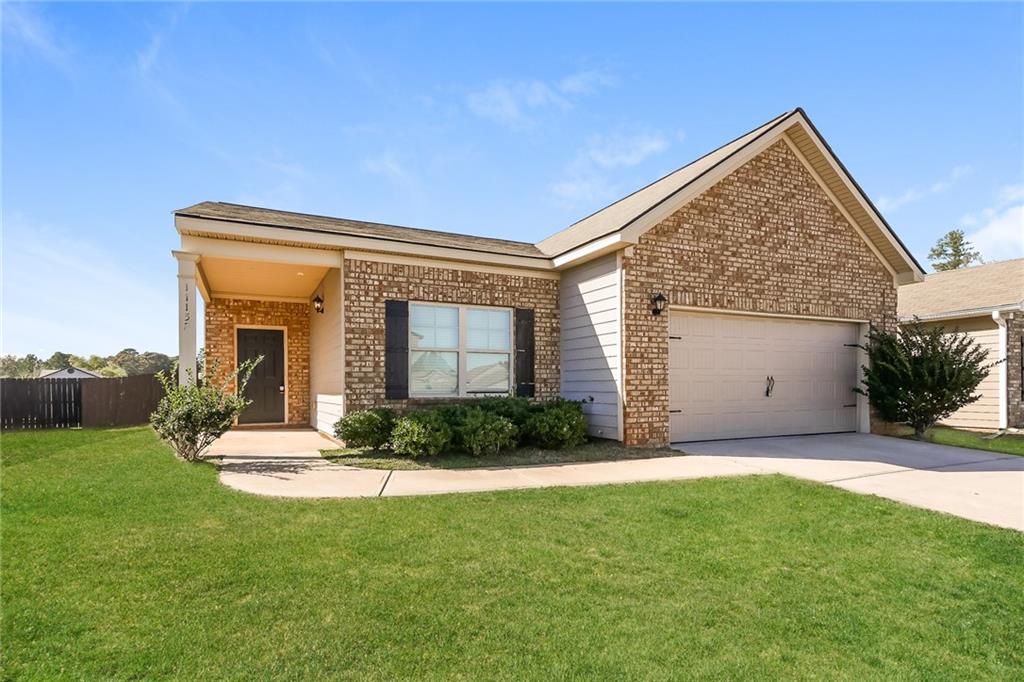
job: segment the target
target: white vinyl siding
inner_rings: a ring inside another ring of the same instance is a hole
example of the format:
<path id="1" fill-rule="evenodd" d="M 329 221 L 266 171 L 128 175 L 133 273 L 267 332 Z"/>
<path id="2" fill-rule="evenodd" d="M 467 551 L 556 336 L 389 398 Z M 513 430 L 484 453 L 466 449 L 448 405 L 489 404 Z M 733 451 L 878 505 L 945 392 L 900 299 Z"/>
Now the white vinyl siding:
<path id="1" fill-rule="evenodd" d="M 310 351 L 309 372 L 311 405 L 310 422 L 318 431 L 333 435 L 333 426 L 344 413 L 343 393 L 344 387 L 344 355 L 342 321 L 342 293 L 341 274 L 339 269 L 329 269 L 314 295 L 318 294 L 324 299 L 324 313 L 316 313 L 310 304 Z"/>
<path id="2" fill-rule="evenodd" d="M 561 334 L 561 393 L 565 398 L 585 401 L 583 408 L 588 420 L 588 433 L 593 436 L 621 440 L 619 411 L 621 382 L 621 285 L 617 257 L 612 255 L 564 272 L 560 284 Z"/>
<path id="3" fill-rule="evenodd" d="M 671 312 L 669 323 L 669 404 L 671 442 L 854 431 L 857 426 L 857 356 L 859 325 L 854 323 L 717 314 Z"/>

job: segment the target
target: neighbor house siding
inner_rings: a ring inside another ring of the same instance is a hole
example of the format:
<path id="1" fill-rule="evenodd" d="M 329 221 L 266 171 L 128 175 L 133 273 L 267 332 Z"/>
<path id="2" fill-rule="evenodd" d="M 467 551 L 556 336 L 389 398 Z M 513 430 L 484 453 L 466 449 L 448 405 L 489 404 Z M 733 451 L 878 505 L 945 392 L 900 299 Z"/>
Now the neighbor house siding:
<path id="1" fill-rule="evenodd" d="M 672 306 L 868 321 L 890 327 L 895 324 L 896 290 L 894 279 L 785 143 L 780 141 L 722 180 L 644 234 L 624 259 L 625 442 L 630 445 L 665 445 L 669 439 L 668 398 L 668 315 L 652 316 L 650 301 L 655 292 L 664 292 Z"/>
<path id="2" fill-rule="evenodd" d="M 562 362 L 561 367 L 561 389 L 563 397 L 581 401 L 588 420 L 588 432 L 593 436 L 621 440 L 619 426 L 621 322 L 621 284 L 617 253 L 562 273 L 560 288 Z"/>
<path id="3" fill-rule="evenodd" d="M 285 327 L 287 365 L 286 370 L 287 420 L 288 424 L 308 424 L 310 417 L 309 401 L 310 395 L 309 373 L 310 323 L 307 304 L 299 303 L 214 298 L 205 307 L 205 342 L 207 380 L 218 382 L 227 380 L 230 390 L 234 390 L 236 327 Z"/>
<path id="4" fill-rule="evenodd" d="M 978 400 L 963 407 L 942 421 L 946 425 L 961 428 L 991 430 L 999 428 L 1000 407 L 999 382 L 999 368 L 995 366 L 981 382 L 974 393 L 979 396 Z M 993 363 L 1000 359 L 1000 331 L 991 316 L 952 320 L 926 324 L 925 327 L 941 327 L 951 332 L 961 332 L 968 335 L 978 345 L 988 351 L 987 363 Z"/>
<path id="5" fill-rule="evenodd" d="M 535 397 L 543 400 L 559 395 L 559 320 L 557 279 L 439 267 L 346 258 L 344 262 L 345 350 L 345 408 L 347 412 L 378 406 L 389 406 L 402 409 L 428 401 L 412 399 L 385 399 L 385 300 L 400 300 L 533 309 L 535 313 Z"/>
<path id="6" fill-rule="evenodd" d="M 343 414 L 343 396 L 344 350 L 343 341 L 341 272 L 338 267 L 329 270 L 313 295 L 319 295 L 324 301 L 324 313 L 317 313 L 310 305 L 310 423 L 319 430 L 329 434 L 333 433 L 333 426 Z"/>

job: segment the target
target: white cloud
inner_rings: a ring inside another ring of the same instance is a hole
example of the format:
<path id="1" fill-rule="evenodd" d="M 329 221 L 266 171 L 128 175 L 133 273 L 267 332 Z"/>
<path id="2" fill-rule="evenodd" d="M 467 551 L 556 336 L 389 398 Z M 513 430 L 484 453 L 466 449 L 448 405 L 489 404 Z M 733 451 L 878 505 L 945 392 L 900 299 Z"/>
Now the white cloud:
<path id="1" fill-rule="evenodd" d="M 1024 183 L 1002 186 L 996 192 L 996 201 L 994 205 L 972 214 L 967 214 L 961 218 L 961 224 L 968 228 L 967 239 L 977 247 L 985 260 L 1003 260 L 1013 258 L 1024 257 Z"/>
<path id="2" fill-rule="evenodd" d="M 953 167 L 946 176 L 926 187 L 911 187 L 897 197 L 882 196 L 877 202 L 877 206 L 880 210 L 890 212 L 894 211 L 905 205 L 918 201 L 927 197 L 943 193 L 952 187 L 957 181 L 973 172 L 972 167 L 965 165 Z"/>
<path id="3" fill-rule="evenodd" d="M 469 110 L 478 116 L 517 129 L 529 128 L 536 123 L 536 116 L 546 110 L 567 110 L 572 108 L 572 98 L 595 93 L 600 89 L 614 85 L 615 80 L 611 75 L 601 71 L 590 70 L 572 74 L 552 83 L 536 79 L 515 81 L 509 80 L 494 81 L 481 90 L 469 93 L 466 99 Z"/>
<path id="4" fill-rule="evenodd" d="M 60 42 L 52 25 L 35 8 L 23 3 L 4 3 L 2 11 L 2 32 L 6 43 L 23 46 L 61 70 L 70 73 L 71 65 L 68 47 Z"/>
<path id="5" fill-rule="evenodd" d="M 1024 257 L 1024 203 L 1004 208 L 989 221 L 980 228 L 969 233 L 966 238 L 979 250 L 986 261 L 1001 260 Z"/>
<path id="6" fill-rule="evenodd" d="M 159 57 L 168 36 L 173 32 L 184 15 L 189 11 L 190 5 L 186 4 L 179 4 L 173 6 L 168 15 L 166 21 L 161 27 L 154 31 L 145 47 L 136 54 L 136 69 L 144 76 L 148 74 L 156 63 Z"/>
<path id="7" fill-rule="evenodd" d="M 608 175 L 615 170 L 636 166 L 650 158 L 667 150 L 671 144 L 670 136 L 657 131 L 641 131 L 629 133 L 618 131 L 613 133 L 593 135 L 588 138 L 582 148 L 564 170 L 563 177 L 551 183 L 549 188 L 552 194 L 564 202 L 571 204 L 586 203 L 611 198 L 617 190 Z M 676 133 L 676 139 L 680 139 L 681 133 Z"/>
<path id="8" fill-rule="evenodd" d="M 561 79 L 558 84 L 558 89 L 562 92 L 568 94 L 591 94 L 600 89 L 617 85 L 617 80 L 613 75 L 601 70 L 593 69 L 572 74 Z"/>
<path id="9" fill-rule="evenodd" d="M 398 156 L 394 151 L 389 150 L 377 155 L 363 159 L 362 166 L 364 171 L 386 178 L 396 185 L 408 189 L 416 189 L 419 185 L 419 179 Z"/>

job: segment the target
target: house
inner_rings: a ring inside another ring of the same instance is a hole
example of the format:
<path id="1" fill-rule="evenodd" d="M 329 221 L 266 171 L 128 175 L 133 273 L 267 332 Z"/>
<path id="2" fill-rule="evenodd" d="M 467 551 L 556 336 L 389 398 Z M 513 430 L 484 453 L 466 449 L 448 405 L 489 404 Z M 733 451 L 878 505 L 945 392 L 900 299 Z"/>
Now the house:
<path id="1" fill-rule="evenodd" d="M 591 434 L 639 446 L 700 439 L 871 430 L 867 401 L 852 392 L 863 357 L 856 346 L 870 324 L 895 326 L 897 285 L 921 280 L 921 269 L 803 112 L 799 108 L 776 118 L 536 244 L 211 202 L 177 210 L 180 366 L 190 366 L 196 350 L 196 290 L 205 302 L 205 356 L 224 374 L 245 358 L 264 355 L 247 392 L 253 402 L 241 423 L 311 424 L 326 433 L 343 413 L 379 405 L 403 408 L 502 392 L 546 400 L 560 395 L 585 401 Z"/>
<path id="2" fill-rule="evenodd" d="M 917 318 L 927 326 L 941 326 L 949 330 L 968 334 L 979 344 L 989 350 L 988 361 L 1006 360 L 993 368 L 978 388 L 979 400 L 958 410 L 945 421 L 946 425 L 974 429 L 1024 428 L 1024 378 L 1021 359 L 1024 348 L 1024 258 L 929 274 L 922 282 L 899 287 L 898 295 L 898 312 L 902 322 Z"/>
<path id="3" fill-rule="evenodd" d="M 39 371 L 38 378 L 63 379 L 74 379 L 101 378 L 101 376 L 90 371 L 75 367 L 66 367 L 68 368 L 52 369 L 45 368 Z"/>

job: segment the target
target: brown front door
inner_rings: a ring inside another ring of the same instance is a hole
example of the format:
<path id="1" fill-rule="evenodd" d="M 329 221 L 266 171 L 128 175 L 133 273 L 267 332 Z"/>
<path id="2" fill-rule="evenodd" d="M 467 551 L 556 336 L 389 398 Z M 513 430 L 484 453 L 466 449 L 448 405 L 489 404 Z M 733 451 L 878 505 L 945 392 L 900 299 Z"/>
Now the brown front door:
<path id="1" fill-rule="evenodd" d="M 280 330 L 256 329 L 237 329 L 237 360 L 240 365 L 247 360 L 263 356 L 263 360 L 255 368 L 245 389 L 244 396 L 252 402 L 239 417 L 239 423 L 280 423 L 285 421 L 285 385 L 284 332 Z"/>

